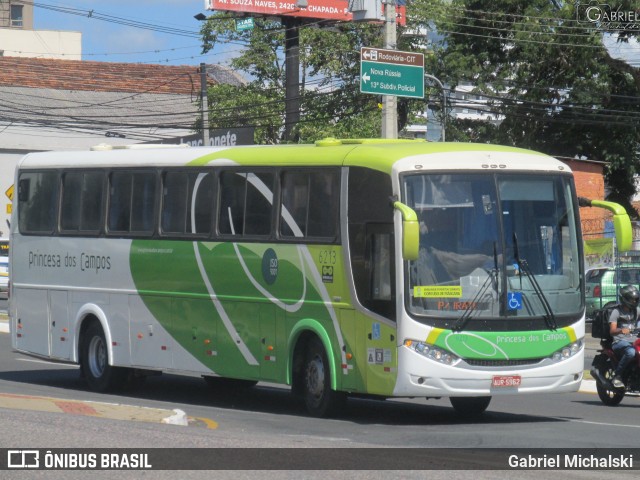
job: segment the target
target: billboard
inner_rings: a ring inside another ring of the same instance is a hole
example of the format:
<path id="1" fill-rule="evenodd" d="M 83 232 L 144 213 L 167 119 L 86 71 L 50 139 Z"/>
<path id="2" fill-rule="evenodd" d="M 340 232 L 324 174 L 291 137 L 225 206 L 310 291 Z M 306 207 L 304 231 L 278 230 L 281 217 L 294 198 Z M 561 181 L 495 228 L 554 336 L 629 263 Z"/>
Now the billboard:
<path id="1" fill-rule="evenodd" d="M 205 0 L 205 10 L 228 11 L 273 16 L 284 16 L 342 21 L 353 21 L 353 16 L 348 8 L 349 0 L 306 0 L 307 7 L 299 7 L 297 0 Z M 406 6 L 404 1 L 398 1 L 396 22 L 401 25 L 406 25 Z"/>

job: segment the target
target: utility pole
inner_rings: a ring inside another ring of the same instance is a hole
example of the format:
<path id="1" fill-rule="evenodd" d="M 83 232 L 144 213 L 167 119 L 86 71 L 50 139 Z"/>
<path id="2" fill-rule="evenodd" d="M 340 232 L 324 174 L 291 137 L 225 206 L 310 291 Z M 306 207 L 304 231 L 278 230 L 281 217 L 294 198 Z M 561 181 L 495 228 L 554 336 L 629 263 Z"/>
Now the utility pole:
<path id="1" fill-rule="evenodd" d="M 209 146 L 209 118 L 207 88 L 207 79 L 206 64 L 201 62 L 200 67 L 201 89 L 201 109 L 202 131 L 202 138 L 204 146 Z"/>
<path id="2" fill-rule="evenodd" d="M 291 17 L 284 17 L 283 22 L 285 29 L 285 73 L 286 77 L 285 84 L 285 120 L 284 141 L 297 141 L 297 136 L 294 138 L 293 130 L 300 120 L 300 72 L 299 49 L 299 19 Z"/>
<path id="3" fill-rule="evenodd" d="M 398 137 L 397 120 L 397 97 L 390 95 L 383 95 L 382 100 L 382 130 L 381 134 L 382 138 L 394 139 Z M 384 48 L 395 50 L 397 46 L 396 19 L 396 5 L 395 0 L 383 0 L 384 4 Z"/>

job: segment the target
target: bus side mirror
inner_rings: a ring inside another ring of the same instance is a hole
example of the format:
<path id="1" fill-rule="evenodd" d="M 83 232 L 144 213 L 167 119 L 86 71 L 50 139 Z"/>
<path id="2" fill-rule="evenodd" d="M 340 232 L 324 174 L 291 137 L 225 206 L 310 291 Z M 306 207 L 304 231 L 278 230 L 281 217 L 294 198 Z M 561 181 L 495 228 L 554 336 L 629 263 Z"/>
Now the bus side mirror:
<path id="1" fill-rule="evenodd" d="M 587 206 L 603 208 L 613 212 L 613 221 L 615 233 L 617 250 L 622 252 L 630 250 L 632 245 L 632 238 L 633 234 L 630 219 L 624 207 L 616 203 L 599 200 L 591 200 L 580 197 L 579 202 L 580 206 Z"/>
<path id="2" fill-rule="evenodd" d="M 414 210 L 398 201 L 393 202 L 394 208 L 400 211 L 403 220 L 402 225 L 402 256 L 404 260 L 417 260 L 419 256 L 419 225 L 417 215 Z"/>

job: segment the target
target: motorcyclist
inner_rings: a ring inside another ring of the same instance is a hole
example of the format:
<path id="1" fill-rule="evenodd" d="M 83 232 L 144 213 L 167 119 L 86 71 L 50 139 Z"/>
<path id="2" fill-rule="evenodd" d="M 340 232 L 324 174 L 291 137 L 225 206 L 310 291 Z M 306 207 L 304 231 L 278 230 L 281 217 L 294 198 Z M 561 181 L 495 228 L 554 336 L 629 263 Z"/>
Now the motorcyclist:
<path id="1" fill-rule="evenodd" d="M 627 365 L 632 361 L 635 355 L 635 351 L 633 344 L 635 337 L 632 333 L 636 328 L 636 324 L 640 315 L 640 309 L 638 306 L 640 302 L 640 293 L 634 285 L 628 285 L 621 288 L 619 294 L 620 306 L 612 310 L 609 320 L 610 333 L 613 339 L 612 348 L 619 360 L 612 381 L 613 388 L 624 388 L 625 386 L 622 380 L 622 374 Z"/>

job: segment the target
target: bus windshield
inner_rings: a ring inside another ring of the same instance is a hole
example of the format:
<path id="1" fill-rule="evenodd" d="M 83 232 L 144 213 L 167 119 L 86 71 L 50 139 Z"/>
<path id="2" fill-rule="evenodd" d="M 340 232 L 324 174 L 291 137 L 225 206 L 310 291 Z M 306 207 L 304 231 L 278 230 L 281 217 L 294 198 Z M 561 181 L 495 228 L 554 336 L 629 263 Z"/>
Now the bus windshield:
<path id="1" fill-rule="evenodd" d="M 579 316 L 582 306 L 580 291 L 580 268 L 577 234 L 577 210 L 574 204 L 573 186 L 570 176 L 535 174 L 492 173 L 478 174 L 410 174 L 403 177 L 403 201 L 417 212 L 420 225 L 419 259 L 409 262 L 407 274 L 408 309 L 413 316 L 424 322 L 439 325 L 438 319 L 445 319 L 446 325 L 465 316 L 482 319 L 514 317 L 518 319 L 531 318 L 553 318 L 547 325 L 555 327 L 555 315 Z"/>

